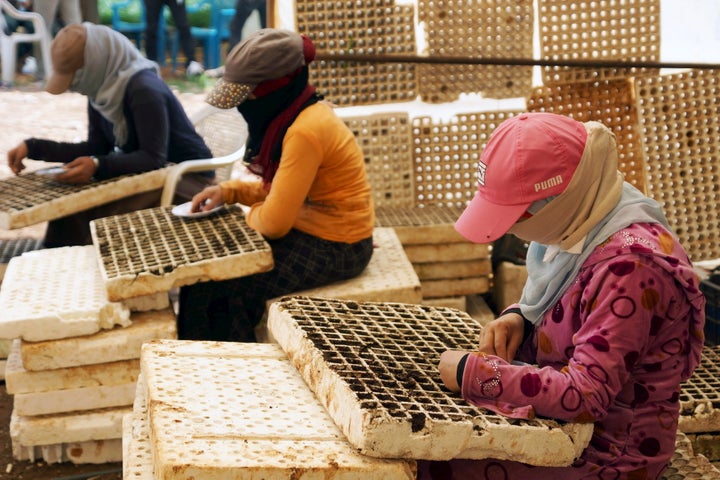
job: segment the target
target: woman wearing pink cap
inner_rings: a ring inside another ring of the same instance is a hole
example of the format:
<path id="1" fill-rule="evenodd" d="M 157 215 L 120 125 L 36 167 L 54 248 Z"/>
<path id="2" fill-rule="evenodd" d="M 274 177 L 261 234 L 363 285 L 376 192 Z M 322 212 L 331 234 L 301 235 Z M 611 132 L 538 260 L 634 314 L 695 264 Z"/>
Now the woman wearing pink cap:
<path id="1" fill-rule="evenodd" d="M 508 232 L 530 243 L 527 256 L 528 279 L 519 302 L 511 306 L 481 332 L 479 352 L 446 351 L 441 357 L 438 370 L 445 385 L 473 404 L 513 418 L 547 417 L 569 422 L 593 422 L 594 430 L 590 443 L 573 465 L 562 467 L 531 467 L 517 462 L 493 460 L 457 460 L 419 463 L 419 479 L 625 479 L 640 480 L 660 478 L 674 451 L 679 412 L 680 384 L 689 377 L 699 362 L 703 343 L 704 301 L 690 261 L 670 229 L 658 204 L 624 181 L 617 169 L 617 150 L 613 134 L 598 122 L 581 123 L 567 117 L 548 113 L 528 113 L 506 120 L 492 135 L 479 162 L 477 194 L 456 223 L 456 229 L 472 242 L 489 243 Z"/>

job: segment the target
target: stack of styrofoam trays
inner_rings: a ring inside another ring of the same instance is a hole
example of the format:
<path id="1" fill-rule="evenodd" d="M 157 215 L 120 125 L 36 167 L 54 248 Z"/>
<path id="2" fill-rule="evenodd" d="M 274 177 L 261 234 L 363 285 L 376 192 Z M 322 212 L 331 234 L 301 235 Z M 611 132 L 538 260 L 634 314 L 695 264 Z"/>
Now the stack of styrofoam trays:
<path id="1" fill-rule="evenodd" d="M 17 238 L 19 239 L 0 240 L 0 283 L 1 285 L 7 265 L 11 259 L 24 253 L 42 248 L 42 240 L 37 238 Z M 10 349 L 12 341 L 7 339 L 0 339 L 0 379 L 4 379 L 4 375 L 6 362 Z"/>
<path id="2" fill-rule="evenodd" d="M 460 396 L 445 389 L 437 373 L 437 361 L 443 351 L 450 349 L 471 350 L 475 348 L 481 325 L 466 313 L 451 308 L 404 304 L 362 302 L 294 296 L 273 303 L 268 314 L 268 329 L 353 446 L 362 453 L 376 457 L 445 460 L 453 458 L 487 458 L 510 459 L 535 465 L 554 466 L 571 465 L 589 443 L 593 428 L 592 424 L 563 423 L 547 419 L 512 420 L 468 404 Z"/>
<path id="3" fill-rule="evenodd" d="M 678 429 L 685 433 L 693 444 L 694 451 L 703 455 L 713 462 L 720 461 L 720 346 L 710 346 L 706 345 L 703 349 L 701 362 L 694 372 L 691 378 L 682 384 L 680 398 L 681 409 L 678 424 Z"/>
<path id="4" fill-rule="evenodd" d="M 176 319 L 167 294 L 140 297 L 121 302 L 109 302 L 101 279 L 97 258 L 92 245 L 38 250 L 15 257 L 10 261 L 0 291 L 0 338 L 13 339 L 5 371 L 7 392 L 13 396 L 13 410 L 10 423 L 14 459 L 34 461 L 41 458 L 48 462 L 100 463 L 121 460 L 122 415 L 131 409 L 139 366 L 140 348 L 143 343 L 152 339 L 176 337 Z"/>
<path id="5" fill-rule="evenodd" d="M 408 258 L 418 274 L 422 287 L 423 299 L 432 299 L 462 297 L 468 295 L 486 293 L 489 289 L 489 280 L 491 272 L 490 251 L 488 245 L 471 243 L 454 230 L 454 223 L 462 212 L 462 207 L 439 207 L 427 206 L 422 208 L 384 207 L 376 209 L 376 226 L 394 228 Z"/>
<path id="6" fill-rule="evenodd" d="M 303 478 L 334 478 L 346 480 L 410 480 L 416 477 L 415 461 L 409 460 L 385 460 L 360 455 L 347 441 L 278 345 L 195 341 L 161 340 L 144 344 L 141 359 L 141 373 L 132 415 L 125 416 L 123 441 L 125 453 L 123 460 L 124 478 L 136 480 L 195 478 L 206 480 L 236 479 L 290 480 L 302 473 Z"/>

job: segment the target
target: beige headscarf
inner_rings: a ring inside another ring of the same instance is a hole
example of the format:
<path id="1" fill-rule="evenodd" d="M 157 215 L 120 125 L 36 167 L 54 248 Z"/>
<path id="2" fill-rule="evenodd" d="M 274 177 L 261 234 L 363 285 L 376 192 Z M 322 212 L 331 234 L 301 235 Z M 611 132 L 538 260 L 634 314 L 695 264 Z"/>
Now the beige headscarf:
<path id="1" fill-rule="evenodd" d="M 515 235 L 531 242 L 526 257 L 528 277 L 519 304 L 524 317 L 535 324 L 541 321 L 544 313 L 555 304 L 576 277 L 584 262 L 598 245 L 616 232 L 634 223 L 659 223 L 668 228 L 667 221 L 658 203 L 644 195 L 630 184 L 622 181 L 622 176 L 617 170 L 618 158 L 614 136 L 609 129 L 597 122 L 586 122 L 585 126 L 588 134 L 584 151 L 579 164 L 565 191 L 557 196 L 528 219 L 516 223 L 509 231 Z M 550 257 L 545 256 L 551 246 L 560 246 Z M 578 246 L 582 247 L 579 253 L 569 250 Z"/>
<path id="2" fill-rule="evenodd" d="M 617 170 L 618 158 L 614 134 L 606 127 L 598 122 L 585 122 L 585 127 L 588 133 L 585 149 L 573 177 L 564 192 L 559 195 L 534 215 L 513 225 L 509 232 L 524 240 L 533 241 L 547 245 L 559 244 L 561 248 L 566 250 L 576 244 L 616 206 L 622 193 L 623 175 Z"/>

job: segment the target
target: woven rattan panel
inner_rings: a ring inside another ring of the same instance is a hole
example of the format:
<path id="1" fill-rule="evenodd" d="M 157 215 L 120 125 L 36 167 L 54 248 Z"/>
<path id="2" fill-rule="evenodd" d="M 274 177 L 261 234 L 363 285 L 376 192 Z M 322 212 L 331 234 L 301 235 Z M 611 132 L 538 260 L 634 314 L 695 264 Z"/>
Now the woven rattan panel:
<path id="1" fill-rule="evenodd" d="M 318 52 L 340 54 L 389 54 L 412 55 L 416 54 L 414 18 L 414 8 L 409 5 L 397 5 L 394 0 L 378 0 L 374 2 L 295 0 L 297 32 L 310 36 Z M 411 64 L 389 63 L 366 63 L 326 61 L 315 61 L 310 67 L 311 83 L 329 100 L 341 106 L 393 103 L 415 100 L 417 94 L 416 89 L 415 66 Z"/>
<path id="2" fill-rule="evenodd" d="M 648 193 L 662 204 L 671 224 L 693 261 L 707 260 L 720 257 L 720 193 L 718 179 L 720 175 L 720 161 L 717 156 L 720 149 L 720 70 L 693 70 L 681 73 L 637 79 L 636 87 L 641 135 L 648 167 Z"/>
<path id="3" fill-rule="evenodd" d="M 138 193 L 163 188 L 168 169 L 160 169 L 135 175 L 129 175 L 81 185 L 71 185 L 54 181 L 50 176 L 31 173 L 0 179 L 0 229 L 15 229 L 59 218 Z"/>
<path id="4" fill-rule="evenodd" d="M 538 17 L 541 53 L 542 58 L 546 60 L 620 60 L 630 62 L 659 62 L 661 37 L 660 30 L 660 0 L 600 0 L 594 1 L 538 0 Z M 656 75 L 657 69 L 613 68 L 545 67 L 542 76 L 544 85 L 613 79 L 631 76 L 638 73 Z"/>
<path id="5" fill-rule="evenodd" d="M 679 429 L 685 433 L 704 432 L 720 432 L 720 346 L 705 346 L 703 349 L 701 362 L 694 372 L 691 378 L 682 384 L 680 397 L 681 411 L 679 422 Z"/>
<path id="6" fill-rule="evenodd" d="M 271 306 L 268 318 L 269 330 L 352 445 L 364 454 L 388 458 L 507 458 L 533 464 L 568 465 L 587 446 L 593 425 L 560 424 L 551 420 L 513 420 L 472 406 L 443 387 L 437 368 L 437 358 L 447 349 L 476 349 L 480 324 L 466 313 L 449 308 L 393 303 L 365 303 L 297 296 L 285 298 Z"/>
<path id="7" fill-rule="evenodd" d="M 416 206 L 465 206 L 473 197 L 477 188 L 476 173 L 480 154 L 492 131 L 503 121 L 522 112 L 518 111 L 495 111 L 491 112 L 457 114 L 448 122 L 437 123 L 430 117 L 417 117 L 413 119 L 413 153 L 415 172 Z"/>
<path id="8" fill-rule="evenodd" d="M 102 276 L 110 300 L 117 300 L 167 291 L 174 287 L 210 280 L 222 280 L 239 277 L 272 269 L 273 261 L 270 247 L 260 234 L 247 225 L 242 209 L 237 205 L 230 205 L 212 215 L 200 218 L 188 219 L 172 215 L 170 207 L 161 207 L 98 219 L 91 222 L 93 241 L 99 256 Z"/>
<path id="9" fill-rule="evenodd" d="M 382 113 L 364 116 L 352 117 L 344 117 L 343 120 L 354 134 L 357 141 L 364 152 L 366 172 L 372 189 L 374 200 L 376 206 L 413 206 L 415 202 L 413 179 L 413 161 L 411 148 L 412 140 L 412 133 L 409 121 L 409 116 L 405 111 L 396 113 Z"/>
<path id="10" fill-rule="evenodd" d="M 639 132 L 638 115 L 634 94 L 634 87 L 631 80 L 621 79 L 615 80 L 536 87 L 526 102 L 529 111 L 545 111 L 570 116 L 579 121 L 599 121 L 612 130 L 615 135 L 618 149 L 618 169 L 625 174 L 625 179 L 643 192 L 647 191 L 646 169 Z"/>
<path id="11" fill-rule="evenodd" d="M 448 1 L 418 0 L 418 18 L 424 25 L 428 54 L 432 56 L 459 57 L 520 58 L 533 58 L 533 30 L 534 17 L 532 0 L 498 0 Z M 481 93 L 485 97 L 494 98 L 525 97 L 532 87 L 532 66 L 488 65 L 422 64 L 417 66 L 418 88 L 420 96 L 424 101 L 438 103 L 457 100 L 461 93 Z"/>

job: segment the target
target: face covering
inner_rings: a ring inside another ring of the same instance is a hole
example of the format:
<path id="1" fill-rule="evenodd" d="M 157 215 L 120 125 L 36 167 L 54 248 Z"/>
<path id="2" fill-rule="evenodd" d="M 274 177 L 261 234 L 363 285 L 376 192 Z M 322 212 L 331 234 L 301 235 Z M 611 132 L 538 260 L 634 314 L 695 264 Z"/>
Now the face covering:
<path id="1" fill-rule="evenodd" d="M 617 169 L 618 158 L 614 135 L 599 122 L 587 122 L 586 127 L 588 134 L 586 146 L 579 164 L 565 191 L 554 198 L 530 218 L 520 221 L 513 225 L 509 232 L 522 239 L 548 245 L 559 244 L 561 248 L 568 249 L 577 243 L 615 207 L 622 193 L 623 176 Z"/>

